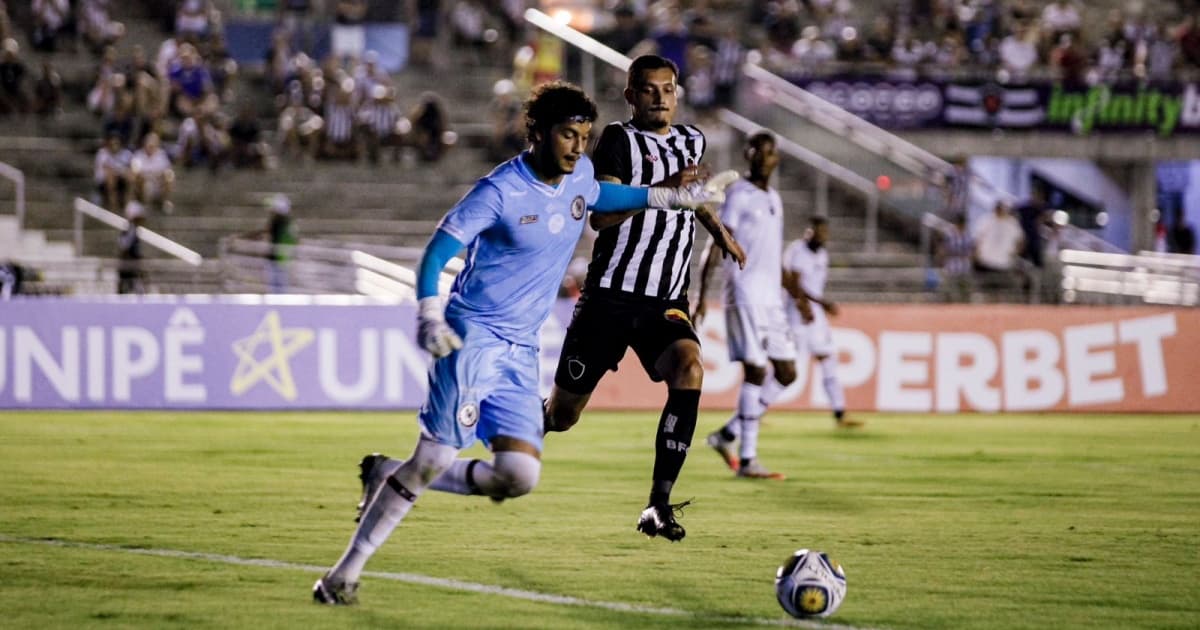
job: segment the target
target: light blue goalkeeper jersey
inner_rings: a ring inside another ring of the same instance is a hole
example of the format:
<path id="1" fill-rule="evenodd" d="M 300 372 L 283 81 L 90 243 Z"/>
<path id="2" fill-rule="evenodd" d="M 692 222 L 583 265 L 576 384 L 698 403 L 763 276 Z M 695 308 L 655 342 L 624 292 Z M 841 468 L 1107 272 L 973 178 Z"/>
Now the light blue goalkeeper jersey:
<path id="1" fill-rule="evenodd" d="M 584 227 L 587 207 L 595 203 L 601 193 L 589 157 L 581 156 L 573 173 L 566 175 L 556 187 L 541 182 L 527 165 L 523 153 L 503 163 L 482 179 L 442 219 L 438 228 L 468 246 L 465 266 L 452 287 L 446 309 L 447 321 L 461 333 L 468 327 L 481 326 L 507 342 L 537 347 L 538 331 L 547 318 Z"/>

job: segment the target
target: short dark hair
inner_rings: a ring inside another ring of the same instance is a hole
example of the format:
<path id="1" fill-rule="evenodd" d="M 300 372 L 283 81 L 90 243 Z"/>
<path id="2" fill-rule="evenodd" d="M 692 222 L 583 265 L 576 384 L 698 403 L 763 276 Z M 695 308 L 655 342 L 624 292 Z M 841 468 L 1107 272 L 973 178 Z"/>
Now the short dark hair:
<path id="1" fill-rule="evenodd" d="M 826 225 L 828 221 L 825 216 L 818 215 L 814 215 L 810 217 L 810 222 L 812 227 L 816 228 L 822 225 Z"/>
<path id="2" fill-rule="evenodd" d="M 763 130 L 755 133 L 748 138 L 746 142 L 746 147 L 758 147 L 765 143 L 770 143 L 774 145 L 776 141 L 774 134 L 768 131 Z"/>
<path id="3" fill-rule="evenodd" d="M 678 81 L 679 70 L 677 65 L 669 59 L 658 55 L 648 54 L 640 56 L 633 60 L 629 68 L 627 76 L 627 87 L 633 87 L 639 84 L 642 76 L 644 72 L 666 68 L 670 69 Z"/>
<path id="4" fill-rule="evenodd" d="M 552 81 L 536 87 L 524 106 L 528 142 L 533 142 L 537 131 L 545 132 L 555 125 L 566 121 L 581 122 L 594 122 L 599 115 L 595 102 L 579 87 L 571 83 L 560 81 Z"/>

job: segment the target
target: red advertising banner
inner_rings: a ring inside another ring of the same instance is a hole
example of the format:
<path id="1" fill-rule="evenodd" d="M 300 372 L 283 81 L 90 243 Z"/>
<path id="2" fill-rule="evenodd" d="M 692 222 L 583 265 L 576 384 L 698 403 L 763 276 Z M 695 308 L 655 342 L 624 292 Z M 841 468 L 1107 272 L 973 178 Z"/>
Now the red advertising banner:
<path id="1" fill-rule="evenodd" d="M 951 413 L 959 411 L 1200 412 L 1200 309 L 994 305 L 883 305 L 847 304 L 832 322 L 839 361 L 839 375 L 851 410 Z M 733 409 L 741 379 L 741 365 L 729 362 L 724 337 L 724 319 L 720 309 L 712 308 L 700 328 L 706 370 L 702 407 L 709 409 Z M 606 376 L 592 400 L 592 408 L 660 408 L 665 396 L 665 386 L 649 382 L 633 354 L 629 352 L 617 373 Z M 773 407 L 791 409 L 827 409 L 819 365 L 806 355 L 798 360 L 798 379 Z"/>

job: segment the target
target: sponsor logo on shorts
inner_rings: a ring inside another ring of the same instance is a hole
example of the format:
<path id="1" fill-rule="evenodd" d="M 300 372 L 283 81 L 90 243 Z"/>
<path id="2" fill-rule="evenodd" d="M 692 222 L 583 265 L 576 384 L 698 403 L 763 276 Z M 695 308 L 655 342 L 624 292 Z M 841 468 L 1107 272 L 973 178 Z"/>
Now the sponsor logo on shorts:
<path id="1" fill-rule="evenodd" d="M 537 215 L 525 215 L 520 218 L 520 224 L 523 225 L 535 223 L 539 220 Z"/>
<path id="2" fill-rule="evenodd" d="M 459 408 L 457 415 L 457 419 L 459 423 L 465 427 L 472 427 L 478 422 L 479 416 L 479 411 L 477 405 L 473 403 L 468 403 Z"/>
<path id="3" fill-rule="evenodd" d="M 584 198 L 581 196 L 577 196 L 572 200 L 571 207 L 571 216 L 576 220 L 580 220 L 583 218 L 586 208 L 586 204 Z"/>
<path id="4" fill-rule="evenodd" d="M 663 313 L 664 318 L 669 321 L 691 325 L 690 319 L 687 313 L 679 309 L 672 308 L 667 310 Z"/>
<path id="5" fill-rule="evenodd" d="M 586 365 L 576 358 L 570 358 L 567 363 L 568 372 L 573 380 L 578 380 L 582 378 L 586 370 Z"/>

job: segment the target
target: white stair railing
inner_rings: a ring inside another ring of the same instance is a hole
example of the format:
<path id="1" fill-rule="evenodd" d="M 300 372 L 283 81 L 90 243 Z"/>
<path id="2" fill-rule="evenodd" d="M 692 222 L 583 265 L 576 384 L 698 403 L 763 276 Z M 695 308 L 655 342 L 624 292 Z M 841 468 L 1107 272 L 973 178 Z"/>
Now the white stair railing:
<path id="1" fill-rule="evenodd" d="M 85 216 L 99 221 L 122 232 L 128 228 L 130 222 L 124 218 L 82 198 L 76 198 L 74 202 L 74 240 L 76 255 L 83 255 L 83 221 Z M 145 227 L 138 227 L 137 234 L 142 242 L 169 255 L 180 259 L 194 266 L 199 266 L 203 261 L 202 255 Z"/>

